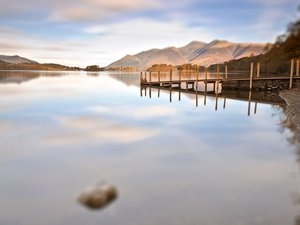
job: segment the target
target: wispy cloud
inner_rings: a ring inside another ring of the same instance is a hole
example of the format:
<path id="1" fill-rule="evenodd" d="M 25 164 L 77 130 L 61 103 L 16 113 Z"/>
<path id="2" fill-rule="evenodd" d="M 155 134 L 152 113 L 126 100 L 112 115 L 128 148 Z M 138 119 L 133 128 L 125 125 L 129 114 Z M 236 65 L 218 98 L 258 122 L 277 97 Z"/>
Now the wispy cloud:
<path id="1" fill-rule="evenodd" d="M 249 42 L 269 42 L 274 40 L 276 36 L 284 31 L 287 23 L 296 17 L 298 0 L 231 0 L 226 2 L 218 0 L 188 0 L 184 1 L 158 0 L 149 1 L 145 0 L 112 0 L 108 1 L 90 0 L 28 0 L 24 1 L 18 0 L 0 0 L 0 53 L 5 54 L 24 54 L 38 61 L 43 59 L 38 57 L 47 55 L 51 58 L 67 58 L 56 62 L 84 66 L 91 64 L 98 64 L 105 66 L 125 55 L 156 47 L 181 46 L 193 40 L 209 42 L 213 39 L 228 39 L 232 41 Z M 81 60 L 76 60 L 76 56 L 81 56 Z M 71 46 L 71 42 L 78 44 Z"/>

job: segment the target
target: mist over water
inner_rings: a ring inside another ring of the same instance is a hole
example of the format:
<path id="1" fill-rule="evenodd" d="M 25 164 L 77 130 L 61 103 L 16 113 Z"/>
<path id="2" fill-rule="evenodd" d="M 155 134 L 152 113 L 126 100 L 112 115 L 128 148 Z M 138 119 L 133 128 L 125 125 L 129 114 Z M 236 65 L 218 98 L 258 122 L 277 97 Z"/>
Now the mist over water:
<path id="1" fill-rule="evenodd" d="M 195 224 L 218 225 L 249 224 L 295 225 L 299 214 L 299 166 L 294 146 L 287 140 L 293 135 L 290 131 L 281 127 L 280 122 L 285 115 L 281 105 L 258 104 L 256 115 L 252 104 L 250 117 L 248 114 L 248 102 L 227 98 L 224 110 L 222 97 L 218 103 L 219 108 L 215 110 L 216 98 L 208 96 L 204 107 L 204 96 L 198 96 L 199 106 L 195 107 L 195 96 L 182 93 L 180 102 L 176 92 L 171 92 L 172 100 L 170 104 L 170 92 L 161 90 L 159 99 L 157 90 L 152 89 L 152 96 L 140 96 L 139 74 L 67 72 L 0 72 L 0 224 L 37 225 L 72 225 L 93 224 L 114 225 Z M 103 180 L 117 187 L 119 197 L 101 210 L 90 210 L 78 203 L 77 198 L 85 188 Z"/>

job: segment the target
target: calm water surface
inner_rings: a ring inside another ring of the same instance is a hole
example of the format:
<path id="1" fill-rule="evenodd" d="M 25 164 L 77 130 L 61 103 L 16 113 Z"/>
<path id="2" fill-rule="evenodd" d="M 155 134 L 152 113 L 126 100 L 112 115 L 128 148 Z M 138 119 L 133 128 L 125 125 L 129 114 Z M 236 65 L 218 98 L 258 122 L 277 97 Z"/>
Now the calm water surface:
<path id="1" fill-rule="evenodd" d="M 207 98 L 207 105 L 203 106 L 203 97 L 199 96 L 199 107 L 195 107 L 195 97 L 182 94 L 180 103 L 177 99 L 177 93 L 172 93 L 173 101 L 169 104 L 169 93 L 162 91 L 158 99 L 156 90 L 152 91 L 152 98 L 140 96 L 139 75 L 104 73 L 98 74 L 79 72 L 54 73 L 40 72 L 0 72 L 0 224 L 7 225 L 99 225 L 266 225 L 295 225 L 300 211 L 298 195 L 300 195 L 299 165 L 294 147 L 288 140 L 292 134 L 279 126 L 283 116 L 281 107 L 258 103 L 256 115 L 251 111 L 251 116 L 247 116 L 248 102 L 227 99 L 225 111 L 221 99 L 219 103 L 219 109 L 215 112 L 215 98 Z M 77 197 L 86 186 L 104 180 L 117 186 L 119 193 L 118 199 L 104 209 L 97 211 L 88 209 L 77 203 Z"/>

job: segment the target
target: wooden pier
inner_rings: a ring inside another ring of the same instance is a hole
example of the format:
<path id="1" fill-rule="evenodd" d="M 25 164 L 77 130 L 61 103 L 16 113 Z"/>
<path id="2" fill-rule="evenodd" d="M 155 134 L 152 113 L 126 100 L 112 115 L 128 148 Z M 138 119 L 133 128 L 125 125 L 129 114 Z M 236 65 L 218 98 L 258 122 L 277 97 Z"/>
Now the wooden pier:
<path id="1" fill-rule="evenodd" d="M 270 76 L 262 77 L 260 71 L 260 63 L 257 63 L 257 67 L 256 76 L 254 76 L 254 63 L 251 63 L 250 67 L 250 71 L 248 76 L 240 78 L 228 78 L 229 71 L 227 66 L 225 66 L 225 71 L 221 73 L 218 65 L 217 70 L 214 74 L 214 78 L 208 78 L 208 72 L 206 68 L 204 73 L 200 73 L 199 70 L 195 71 L 196 78 L 191 79 L 182 79 L 182 71 L 176 71 L 178 79 L 174 79 L 175 71 L 169 70 L 168 79 L 161 79 L 162 71 L 152 72 L 141 72 L 140 82 L 141 86 L 155 86 L 159 87 L 192 90 L 198 91 L 199 83 L 203 83 L 206 88 L 208 84 L 212 84 L 215 92 L 219 92 L 220 84 L 221 84 L 223 90 L 264 90 L 269 91 L 276 90 L 291 89 L 295 87 L 300 87 L 299 66 L 299 61 L 291 60 L 291 67 L 289 76 Z M 296 70 L 294 68 L 296 63 Z"/>

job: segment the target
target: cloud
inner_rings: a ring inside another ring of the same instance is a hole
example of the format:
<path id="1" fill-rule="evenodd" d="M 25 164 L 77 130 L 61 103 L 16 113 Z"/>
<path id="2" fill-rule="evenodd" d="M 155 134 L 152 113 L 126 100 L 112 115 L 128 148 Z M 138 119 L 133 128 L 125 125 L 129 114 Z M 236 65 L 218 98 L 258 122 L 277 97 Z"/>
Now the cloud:
<path id="1" fill-rule="evenodd" d="M 112 0 L 108 1 L 90 0 L 28 0 L 24 1 L 18 0 L 0 0 L 0 50 L 2 54 L 24 55 L 42 63 L 51 58 L 57 63 L 84 67 L 93 64 L 105 66 L 128 54 L 133 54 L 152 48 L 162 48 L 170 46 L 182 46 L 194 40 L 209 42 L 215 39 L 226 39 L 230 41 L 251 42 L 269 42 L 285 30 L 286 25 L 295 13 L 297 4 L 295 0 L 244 0 L 240 1 L 234 0 L 225 3 L 217 0 L 189 0 L 185 1 L 157 0 L 150 1 L 146 0 Z"/>
<path id="2" fill-rule="evenodd" d="M 74 144 L 74 145 L 82 143 L 97 143 L 101 142 L 128 143 L 139 141 L 149 138 L 156 135 L 160 132 L 158 129 L 148 128 L 120 123 L 113 122 L 109 120 L 95 117 L 79 117 L 67 118 L 61 117 L 56 119 L 60 125 L 60 129 L 54 133 L 49 135 L 43 138 L 50 144 Z"/>
<path id="3" fill-rule="evenodd" d="M 145 10 L 157 9 L 162 7 L 162 1 L 156 0 L 149 1 L 145 0 L 125 0 L 121 1 L 117 0 L 104 1 L 90 0 L 79 0 L 75 1 L 67 0 L 63 1 L 59 0 L 54 0 L 50 1 L 44 0 L 28 0 L 25 2 L 17 0 L 13 0 L 9 1 L 0 0 L 1 7 L 0 10 L 0 15 L 5 16 L 10 16 L 22 17 L 29 13 L 39 14 L 36 12 L 41 12 L 43 17 L 51 20 L 58 21 L 72 21 L 76 22 L 80 21 L 84 22 L 89 21 L 101 20 L 101 19 L 118 15 L 125 13 L 138 11 Z"/>
<path id="4" fill-rule="evenodd" d="M 111 116 L 113 115 L 117 117 L 122 115 L 123 117 L 125 116 L 129 118 L 138 119 L 143 119 L 156 118 L 168 116 L 175 114 L 175 109 L 171 107 L 167 106 L 145 106 L 141 108 L 135 108 L 129 107 L 131 108 L 124 107 L 120 108 L 119 106 L 112 107 L 114 106 L 97 106 L 93 107 L 89 107 L 88 111 L 99 114 L 108 114 Z M 126 113 L 126 112 L 130 112 L 131 113 Z"/>

